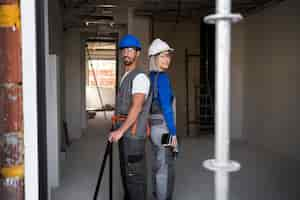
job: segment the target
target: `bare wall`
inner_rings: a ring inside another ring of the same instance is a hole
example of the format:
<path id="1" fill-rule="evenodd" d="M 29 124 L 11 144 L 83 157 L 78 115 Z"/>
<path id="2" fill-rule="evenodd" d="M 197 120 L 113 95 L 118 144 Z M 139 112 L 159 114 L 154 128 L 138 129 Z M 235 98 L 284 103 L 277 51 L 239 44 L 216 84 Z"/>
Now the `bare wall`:
<path id="1" fill-rule="evenodd" d="M 199 52 L 200 46 L 200 19 L 198 23 L 188 22 L 186 21 L 178 24 L 167 22 L 154 22 L 154 38 L 159 38 L 166 41 L 171 47 L 175 48 L 175 53 L 171 65 L 169 72 L 171 78 L 172 84 L 176 98 L 177 125 L 177 129 L 178 135 L 182 136 L 186 135 L 187 128 L 186 121 L 186 94 L 185 71 L 185 50 L 186 48 L 190 51 L 194 52 L 197 51 Z"/>
<path id="2" fill-rule="evenodd" d="M 299 45 L 300 35 L 299 16 L 300 2 L 297 0 L 288 0 L 278 5 L 246 18 L 245 23 L 246 38 L 245 57 L 246 61 L 244 79 L 244 133 L 247 139 L 251 143 L 261 145 L 272 151 L 284 154 L 300 160 L 300 150 L 299 146 L 300 142 L 300 107 L 298 102 L 300 102 L 300 92 L 299 88 L 300 82 L 299 76 L 300 74 L 299 61 L 300 43 Z"/>
<path id="3" fill-rule="evenodd" d="M 63 66 L 63 55 L 64 57 L 63 50 L 63 20 L 63 15 L 62 17 L 63 10 L 61 2 L 58 0 L 51 0 L 53 1 L 49 1 L 49 19 L 48 17 L 49 23 L 49 53 L 57 55 L 59 58 L 59 62 L 60 66 Z M 63 81 L 61 84 L 60 99 L 61 104 L 60 107 L 61 108 L 65 107 L 64 106 L 64 98 Z M 60 70 L 60 79 L 64 80 L 63 79 L 63 70 Z M 61 115 L 62 119 L 64 119 L 64 112 L 62 112 Z"/>
<path id="4" fill-rule="evenodd" d="M 49 54 L 53 54 L 57 56 L 59 69 L 59 79 L 60 81 L 58 87 L 59 92 L 58 97 L 59 107 L 58 105 L 59 113 L 59 126 L 60 134 L 63 132 L 62 127 L 62 122 L 65 118 L 64 105 L 64 65 L 63 56 L 64 58 L 63 49 L 63 16 L 62 18 L 63 10 L 62 5 L 60 1 L 58 0 L 51 0 L 53 1 L 48 1 L 48 18 L 49 24 L 48 28 L 49 32 Z"/>
<path id="5" fill-rule="evenodd" d="M 137 36 L 140 40 L 141 41 L 142 49 L 139 61 L 139 64 L 141 68 L 148 70 L 148 50 L 150 42 L 150 22 L 149 18 L 145 17 L 135 17 L 133 21 L 133 34 Z"/>
<path id="6" fill-rule="evenodd" d="M 85 110 L 83 99 L 85 99 L 84 90 L 85 83 L 84 78 L 85 70 L 82 59 L 83 55 L 83 46 L 81 42 L 81 38 L 80 31 L 75 29 L 74 30 L 70 29 L 64 33 L 64 65 L 65 69 L 64 73 L 65 87 L 65 106 L 66 120 L 67 120 L 70 137 L 72 139 L 80 138 L 82 134 L 82 123 L 84 108 Z"/>
<path id="7" fill-rule="evenodd" d="M 230 101 L 230 132 L 232 139 L 244 139 L 243 134 L 243 114 L 244 92 L 244 79 L 245 57 L 245 24 L 243 21 L 237 24 L 233 24 L 232 29 L 232 41 L 231 45 L 232 49 L 231 54 L 231 76 L 230 81 L 231 85 L 230 96 L 231 100 Z"/>

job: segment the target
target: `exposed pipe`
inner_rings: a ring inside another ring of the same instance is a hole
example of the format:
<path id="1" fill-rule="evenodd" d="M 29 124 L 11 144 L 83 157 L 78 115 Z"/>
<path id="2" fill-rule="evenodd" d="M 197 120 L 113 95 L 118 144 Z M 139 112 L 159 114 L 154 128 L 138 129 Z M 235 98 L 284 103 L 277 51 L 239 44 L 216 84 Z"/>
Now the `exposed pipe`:
<path id="1" fill-rule="evenodd" d="M 230 161 L 230 129 L 229 125 L 230 113 L 230 58 L 231 46 L 230 47 L 231 40 L 231 22 L 236 22 L 242 19 L 241 14 L 231 14 L 231 0 L 217 0 L 216 14 L 208 16 L 204 19 L 206 23 L 216 23 L 216 99 L 215 112 L 216 116 L 215 118 L 216 122 L 215 135 L 215 159 L 204 161 L 204 167 L 215 172 L 215 200 L 227 200 L 229 197 L 229 178 L 228 173 L 230 172 L 240 170 L 240 164 L 234 161 Z"/>
<path id="2" fill-rule="evenodd" d="M 0 80 L 0 195 L 1 199 L 11 200 L 9 199 L 21 200 L 24 196 L 24 177 L 23 140 L 23 106 L 22 92 L 21 53 L 20 11 L 20 9 L 17 0 L 0 0 Z"/>

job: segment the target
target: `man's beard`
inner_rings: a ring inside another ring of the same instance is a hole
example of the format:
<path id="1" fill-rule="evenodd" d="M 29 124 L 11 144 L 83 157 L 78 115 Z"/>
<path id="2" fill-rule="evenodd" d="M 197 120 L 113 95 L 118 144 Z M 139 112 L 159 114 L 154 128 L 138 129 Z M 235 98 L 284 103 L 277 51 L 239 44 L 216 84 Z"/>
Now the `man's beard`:
<path id="1" fill-rule="evenodd" d="M 127 57 L 126 56 L 123 60 L 124 65 L 130 65 L 134 63 L 135 59 L 136 58 L 131 59 Z"/>

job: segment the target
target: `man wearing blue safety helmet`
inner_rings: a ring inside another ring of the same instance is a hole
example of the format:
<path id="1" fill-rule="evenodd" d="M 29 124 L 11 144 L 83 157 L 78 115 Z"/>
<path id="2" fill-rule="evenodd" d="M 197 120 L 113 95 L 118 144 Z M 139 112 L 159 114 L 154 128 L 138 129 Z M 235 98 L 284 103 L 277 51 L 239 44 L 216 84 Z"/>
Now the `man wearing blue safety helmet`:
<path id="1" fill-rule="evenodd" d="M 121 80 L 116 101 L 116 108 L 115 115 L 113 118 L 117 129 L 111 132 L 108 138 L 110 142 L 118 142 L 119 144 L 120 163 L 121 173 L 125 194 L 124 200 L 142 200 L 146 199 L 146 190 L 147 186 L 146 175 L 147 172 L 145 158 L 145 143 L 147 132 L 150 130 L 148 126 L 148 116 L 151 104 L 152 96 L 149 92 L 150 88 L 150 81 L 146 74 L 137 67 L 137 62 L 140 55 L 141 45 L 138 39 L 132 35 L 126 35 L 121 40 L 119 46 L 125 72 Z"/>

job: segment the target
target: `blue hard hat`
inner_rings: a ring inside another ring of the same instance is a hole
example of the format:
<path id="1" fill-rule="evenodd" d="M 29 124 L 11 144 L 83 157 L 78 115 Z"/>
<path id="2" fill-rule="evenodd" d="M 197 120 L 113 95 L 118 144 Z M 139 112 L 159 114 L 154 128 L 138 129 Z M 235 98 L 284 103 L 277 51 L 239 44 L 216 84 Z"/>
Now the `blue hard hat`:
<path id="1" fill-rule="evenodd" d="M 119 44 L 119 48 L 121 49 L 131 47 L 135 48 L 139 50 L 141 50 L 141 44 L 139 40 L 139 39 L 132 35 L 128 34 L 124 36 L 121 40 Z"/>

